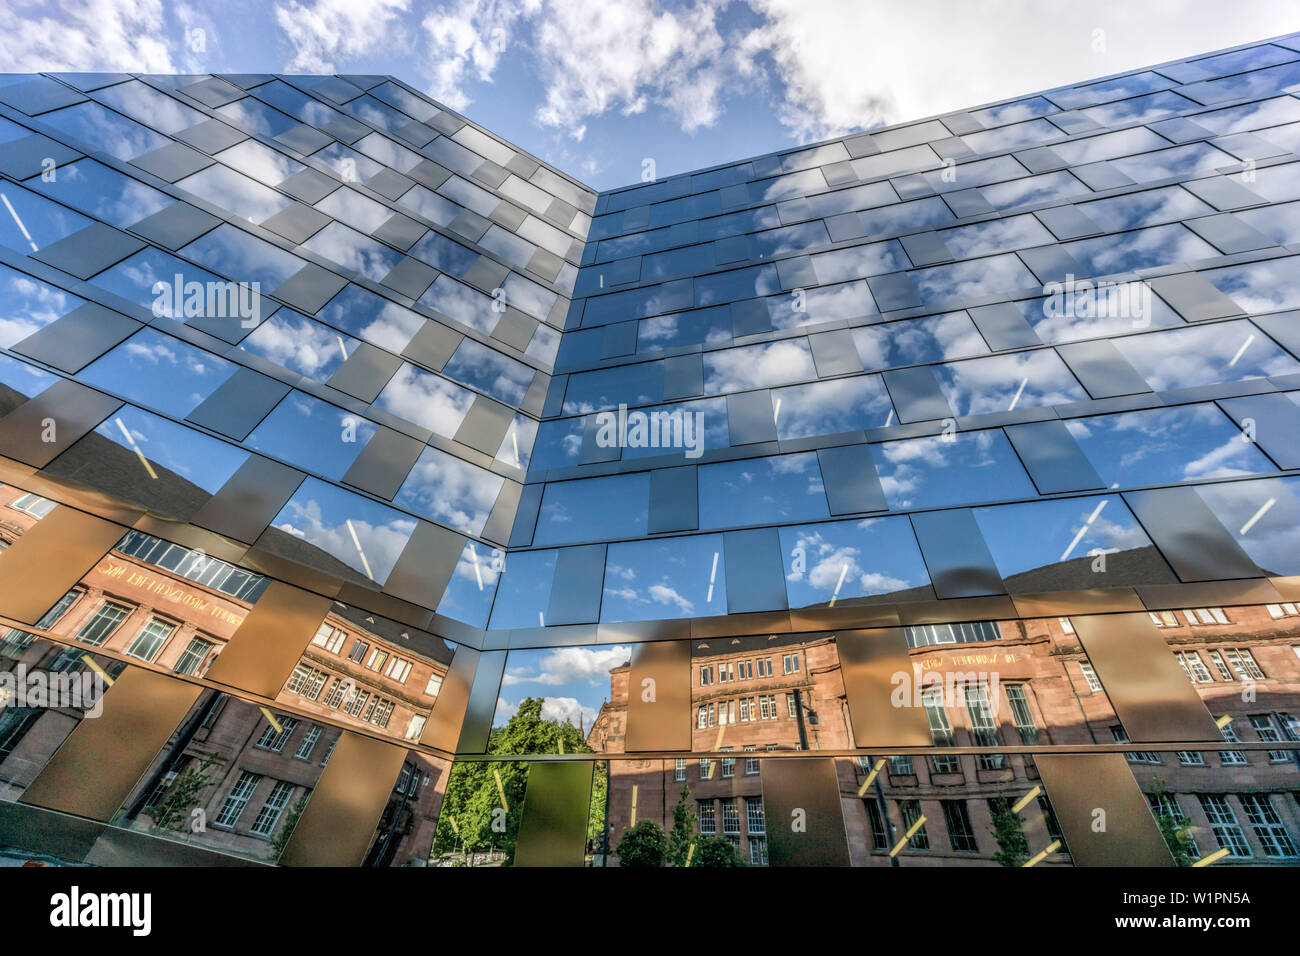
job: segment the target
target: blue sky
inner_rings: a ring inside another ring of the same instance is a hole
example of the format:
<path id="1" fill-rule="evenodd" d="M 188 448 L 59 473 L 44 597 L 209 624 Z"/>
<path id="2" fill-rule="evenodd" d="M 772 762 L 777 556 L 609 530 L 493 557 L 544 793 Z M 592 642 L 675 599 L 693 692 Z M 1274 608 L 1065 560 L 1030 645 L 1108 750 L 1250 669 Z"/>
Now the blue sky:
<path id="1" fill-rule="evenodd" d="M 1147 0 L 1143 3 L 1075 0 L 623 0 L 102 0 L 49 2 L 9 0 L 0 9 L 0 71 L 62 70 L 152 72 L 319 72 L 392 73 L 591 186 L 604 189 L 639 181 L 647 158 L 663 176 L 880 125 L 912 119 L 1299 30 L 1300 7 L 1274 0 Z"/>

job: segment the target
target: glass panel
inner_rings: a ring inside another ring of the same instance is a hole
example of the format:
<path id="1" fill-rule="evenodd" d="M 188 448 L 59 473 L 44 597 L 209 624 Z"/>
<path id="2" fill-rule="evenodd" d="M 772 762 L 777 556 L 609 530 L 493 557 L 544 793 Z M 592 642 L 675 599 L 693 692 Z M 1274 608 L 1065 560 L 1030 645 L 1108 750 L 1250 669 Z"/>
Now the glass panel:
<path id="1" fill-rule="evenodd" d="M 1300 477 L 1231 482 L 1217 485 L 1198 486 L 1197 492 L 1256 564 L 1268 576 L 1286 576 L 1300 574 Z"/>
<path id="2" fill-rule="evenodd" d="M 479 628 L 485 628 L 496 592 L 499 574 L 504 569 L 505 553 L 496 549 L 490 549 L 481 543 L 470 541 L 466 545 L 437 607 L 437 613 Z"/>
<path id="3" fill-rule="evenodd" d="M 707 395 L 790 383 L 818 377 L 806 339 L 795 339 L 704 353 L 704 389 Z"/>
<path id="4" fill-rule="evenodd" d="M 375 401 L 375 405 L 445 437 L 453 437 L 473 402 L 474 393 L 438 376 L 405 363 L 393 377 Z"/>
<path id="5" fill-rule="evenodd" d="M 772 390 L 771 395 L 778 437 L 782 440 L 883 427 L 890 421 L 893 411 L 888 394 L 880 377 L 872 375 L 851 377 Z"/>
<path id="6" fill-rule="evenodd" d="M 1119 496 L 1062 499 L 974 509 L 975 518 L 1009 593 L 1031 593 L 1107 587 L 1176 583 L 1163 559 Z"/>
<path id="7" fill-rule="evenodd" d="M 241 342 L 240 348 L 317 382 L 325 382 L 360 345 L 358 341 L 312 319 L 283 307 Z"/>
<path id="8" fill-rule="evenodd" d="M 382 505 L 309 477 L 305 480 L 259 540 L 259 545 L 315 567 L 319 567 L 347 578 L 357 578 L 340 568 L 339 562 L 364 576 L 361 580 L 382 585 L 391 571 L 415 526 L 415 519 Z"/>
<path id="9" fill-rule="evenodd" d="M 244 440 L 248 446 L 284 460 L 310 473 L 340 480 L 377 429 L 374 424 L 342 409 L 297 391 L 291 391 Z"/>
<path id="10" fill-rule="evenodd" d="M 425 448 L 393 500 L 394 504 L 466 533 L 476 535 L 481 533 L 504 482 L 502 477 L 434 448 Z"/>
<path id="11" fill-rule="evenodd" d="M 900 517 L 824 523 L 780 528 L 780 537 L 785 563 L 787 593 L 791 608 L 865 604 L 874 600 L 909 601 L 928 599 L 930 578 L 908 521 Z"/>
<path id="12" fill-rule="evenodd" d="M 608 548 L 601 613 L 601 621 L 637 621 L 711 616 L 727 614 L 725 564 L 721 558 L 722 540 L 719 535 L 694 535 L 669 539 L 611 544 Z"/>
<path id="13" fill-rule="evenodd" d="M 1067 421 L 1067 427 L 1108 486 L 1129 487 L 1272 472 L 1276 469 L 1254 444 L 1242 440 L 1242 431 L 1212 403 L 1165 409 L 1153 409 Z"/>
<path id="14" fill-rule="evenodd" d="M 889 442 L 869 446 L 888 502 L 893 509 L 944 506 L 1036 496 L 1036 491 L 1004 433 L 999 430 L 984 430 Z"/>
<path id="15" fill-rule="evenodd" d="M 84 300 L 8 267 L 0 264 L 0 346 L 11 347 L 81 305 Z"/>
<path id="16" fill-rule="evenodd" d="M 177 419 L 183 419 L 234 373 L 235 367 L 231 362 L 146 327 L 84 369 L 78 377 L 88 384 L 122 396 L 131 401 L 157 410 Z"/>
<path id="17" fill-rule="evenodd" d="M 1155 390 L 1160 391 L 1287 374 L 1300 371 L 1300 365 L 1248 322 L 1242 320 L 1206 326 L 1182 328 L 1114 339 L 1114 344 Z"/>
<path id="18" fill-rule="evenodd" d="M 1088 396 L 1075 380 L 1059 356 L 1051 349 L 975 359 L 934 367 L 934 373 L 955 414 L 959 416 L 1011 411 L 1017 408 L 1034 408 L 1087 400 Z"/>
<path id="19" fill-rule="evenodd" d="M 349 284 L 318 313 L 319 319 L 375 345 L 395 353 L 400 353 L 426 320 L 414 312 L 357 286 Z"/>
<path id="20" fill-rule="evenodd" d="M 816 452 L 725 462 L 701 466 L 698 471 L 700 528 L 715 528 L 813 520 L 830 517 Z"/>
<path id="21" fill-rule="evenodd" d="M 490 396 L 516 408 L 520 405 L 535 375 L 534 369 L 507 357 L 471 339 L 464 339 L 442 370 L 444 375 L 462 383 L 476 388 Z"/>
<path id="22" fill-rule="evenodd" d="M 548 484 L 542 498 L 534 539 L 536 546 L 643 536 L 647 533 L 650 475 L 641 473 L 560 482 Z"/>
<path id="23" fill-rule="evenodd" d="M 987 353 L 989 349 L 967 313 L 961 311 L 879 325 L 851 329 L 855 346 L 864 366 L 868 371 L 935 362 Z"/>
<path id="24" fill-rule="evenodd" d="M 42 176 L 34 176 L 26 181 L 26 185 L 72 207 L 120 228 L 126 228 L 173 204 L 176 200 L 157 190 L 93 160 L 84 159 L 58 167 L 54 180 L 47 180 Z"/>

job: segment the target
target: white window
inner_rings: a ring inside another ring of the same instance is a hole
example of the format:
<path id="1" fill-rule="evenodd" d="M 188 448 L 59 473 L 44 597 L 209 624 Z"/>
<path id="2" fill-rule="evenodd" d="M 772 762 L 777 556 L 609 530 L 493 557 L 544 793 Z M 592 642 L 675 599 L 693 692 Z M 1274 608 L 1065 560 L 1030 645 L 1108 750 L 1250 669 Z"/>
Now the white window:
<path id="1" fill-rule="evenodd" d="M 313 644 L 319 646 L 332 653 L 338 654 L 341 650 L 347 636 L 346 632 L 336 628 L 327 623 L 323 623 L 313 639 Z"/>
<path id="2" fill-rule="evenodd" d="M 1094 693 L 1102 692 L 1102 686 L 1091 663 L 1085 661 L 1080 663 L 1080 668 L 1087 683 L 1089 690 Z"/>
<path id="3" fill-rule="evenodd" d="M 723 834 L 740 834 L 740 816 L 736 798 L 726 798 L 722 801 L 723 807 Z"/>
<path id="4" fill-rule="evenodd" d="M 734 776 L 735 761 L 735 757 L 724 757 L 721 761 L 721 774 L 723 778 L 729 778 Z M 721 748 L 722 752 L 731 753 L 733 748 L 728 747 Z"/>
<path id="5" fill-rule="evenodd" d="M 267 749 L 278 753 L 282 750 L 289 737 L 298 724 L 298 719 L 280 715 L 275 722 L 279 724 L 279 730 L 269 722 L 256 744 L 257 747 Z"/>
<path id="6" fill-rule="evenodd" d="M 199 637 L 192 637 L 185 650 L 178 659 L 174 667 L 174 672 L 183 675 L 195 675 L 208 654 L 214 647 L 215 643 Z"/>
<path id="7" fill-rule="evenodd" d="M 787 711 L 787 717 L 796 717 L 797 713 L 795 701 L 795 696 L 792 692 L 785 695 Z"/>
<path id="8" fill-rule="evenodd" d="M 293 784 L 278 780 L 259 813 L 251 829 L 252 833 L 264 836 L 268 836 L 272 834 L 295 788 Z"/>
<path id="9" fill-rule="evenodd" d="M 717 833 L 716 806 L 714 800 L 700 800 L 698 806 L 699 832 L 703 835 L 712 835 Z"/>
<path id="10" fill-rule="evenodd" d="M 427 718 L 423 715 L 413 715 L 409 721 L 408 728 L 404 736 L 405 740 L 418 740 L 425 726 Z"/>
<path id="11" fill-rule="evenodd" d="M 313 750 L 323 731 L 322 725 L 312 724 L 308 730 L 304 735 L 297 749 L 294 754 L 295 759 L 309 760 Z"/>
<path id="12" fill-rule="evenodd" d="M 703 729 L 707 726 L 708 712 L 707 706 L 702 705 L 698 708 L 697 723 L 697 728 Z"/>
<path id="13" fill-rule="evenodd" d="M 409 675 L 412 665 L 410 661 L 400 658 L 395 657 L 390 662 L 386 671 L 386 676 L 399 683 L 404 683 Z"/>
<path id="14" fill-rule="evenodd" d="M 235 785 L 228 794 L 220 812 L 213 822 L 214 826 L 230 828 L 239 820 L 261 778 L 258 774 L 244 771 Z"/>
<path id="15" fill-rule="evenodd" d="M 1161 764 L 1161 759 L 1157 752 L 1128 752 L 1125 757 L 1130 763 Z M 1123 744 L 1131 742 L 1121 726 L 1112 726 L 1111 731 L 1115 742 Z"/>
<path id="16" fill-rule="evenodd" d="M 759 773 L 759 760 L 755 757 L 747 757 L 745 760 L 745 774 L 750 775 Z M 755 745 L 748 745 L 744 747 L 744 752 L 752 752 L 756 751 Z"/>
<path id="17" fill-rule="evenodd" d="M 1243 680 L 1261 680 L 1266 677 L 1258 666 L 1249 650 L 1243 649 L 1224 649 L 1223 654 L 1239 678 Z"/>
<path id="18" fill-rule="evenodd" d="M 678 782 L 686 781 L 686 758 L 676 758 L 675 765 L 674 779 Z"/>
<path id="19" fill-rule="evenodd" d="M 107 638 L 127 616 L 131 610 L 129 606 L 111 601 L 105 601 L 75 635 L 77 641 L 95 646 L 102 645 Z"/>
<path id="20" fill-rule="evenodd" d="M 436 696 L 440 691 L 443 681 L 443 676 L 439 674 L 434 674 L 430 676 L 425 692 L 425 696 Z"/>
<path id="21" fill-rule="evenodd" d="M 762 797 L 748 797 L 747 802 L 747 830 L 749 834 L 765 835 L 765 824 Z"/>
<path id="22" fill-rule="evenodd" d="M 1219 757 L 1221 766 L 1246 766 L 1248 762 L 1243 751 L 1230 750 L 1232 751 L 1220 751 Z M 1220 729 L 1223 737 L 1226 741 L 1239 744 L 1240 740 L 1232 723 L 1226 723 Z"/>
<path id="23" fill-rule="evenodd" d="M 1252 855 L 1249 845 L 1231 807 L 1228 803 L 1226 796 L 1221 794 L 1200 794 L 1198 798 L 1211 825 L 1212 831 L 1220 847 L 1228 849 L 1231 856 L 1244 857 Z"/>
<path id="24" fill-rule="evenodd" d="M 151 618 L 142 630 L 132 641 L 126 650 L 126 654 L 148 662 L 152 661 L 165 642 L 176 629 L 176 625 L 158 618 Z"/>
<path id="25" fill-rule="evenodd" d="M 1190 681 L 1194 683 L 1207 683 L 1214 681 L 1198 653 L 1194 651 L 1180 651 L 1175 655 Z"/>
<path id="26" fill-rule="evenodd" d="M 783 655 L 783 673 L 788 675 L 800 672 L 800 664 L 799 655 L 796 653 Z"/>
<path id="27" fill-rule="evenodd" d="M 383 667 L 389 656 L 387 651 L 376 648 L 371 654 L 365 666 L 372 671 L 379 672 Z"/>
<path id="28" fill-rule="evenodd" d="M 11 505 L 12 508 L 26 512 L 42 519 L 55 508 L 56 503 L 42 497 L 29 493 L 21 496 Z"/>

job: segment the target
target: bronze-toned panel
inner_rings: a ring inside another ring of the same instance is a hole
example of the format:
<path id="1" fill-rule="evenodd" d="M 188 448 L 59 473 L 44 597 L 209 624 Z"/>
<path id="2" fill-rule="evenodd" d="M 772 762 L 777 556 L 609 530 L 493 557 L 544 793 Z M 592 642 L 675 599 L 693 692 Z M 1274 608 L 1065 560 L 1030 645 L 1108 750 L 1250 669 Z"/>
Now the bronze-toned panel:
<path id="1" fill-rule="evenodd" d="M 501 650 L 480 652 L 470 692 L 461 732 L 456 749 L 457 753 L 485 753 L 490 733 L 492 720 L 496 708 L 508 652 Z"/>
<path id="2" fill-rule="evenodd" d="M 1071 622 L 1130 740 L 1136 742 L 1218 741 L 1222 738 L 1213 719 L 1171 650 L 1146 612 L 1120 614 L 1071 616 Z"/>
<path id="3" fill-rule="evenodd" d="M 886 748 L 898 746 L 931 746 L 933 742 L 924 709 L 920 704 L 919 678 L 909 658 L 904 632 L 901 626 L 840 632 L 836 636 L 836 646 L 842 670 L 855 746 L 862 748 Z"/>
<path id="4" fill-rule="evenodd" d="M 289 500 L 303 479 L 303 474 L 288 467 L 256 455 L 251 455 L 219 490 L 194 516 L 193 523 L 244 542 L 253 543 Z"/>
<path id="5" fill-rule="evenodd" d="M 0 453 L 41 469 L 121 407 L 121 401 L 70 380 L 59 380 L 6 416 L 0 423 Z"/>
<path id="6" fill-rule="evenodd" d="M 1113 588 L 1019 594 L 1011 597 L 1019 616 L 1024 618 L 1132 611 L 1142 610 L 1144 605 L 1133 587 Z"/>
<path id="7" fill-rule="evenodd" d="M 455 751 L 461 732 L 480 653 L 472 648 L 461 646 L 456 649 L 420 738 L 420 744 L 450 753 Z"/>
<path id="8" fill-rule="evenodd" d="M 384 584 L 384 592 L 405 600 L 431 608 L 436 608 L 454 572 L 468 539 L 463 535 L 429 522 L 419 521 Z"/>
<path id="9" fill-rule="evenodd" d="M 125 528 L 60 504 L 23 534 L 0 556 L 0 613 L 24 623 L 34 624 L 92 567 L 123 537 Z"/>
<path id="10" fill-rule="evenodd" d="M 515 851 L 514 866 L 560 866 L 579 867 L 583 865 L 594 764 L 587 760 L 561 763 L 534 763 L 530 767 Z"/>
<path id="11" fill-rule="evenodd" d="M 206 675 L 209 679 L 268 698 L 275 698 L 331 607 L 329 598 L 273 580 Z"/>
<path id="12" fill-rule="evenodd" d="M 21 802 L 106 822 L 110 820 L 202 692 L 202 687 L 141 668 L 127 667 L 103 695 L 101 716 L 82 720 L 21 796 Z"/>
<path id="13" fill-rule="evenodd" d="M 284 866 L 360 866 L 407 753 L 406 748 L 349 732 L 343 732 L 279 860 Z"/>
<path id="14" fill-rule="evenodd" d="M 765 759 L 760 766 L 770 866 L 849 866 L 850 862 L 835 761 L 831 758 L 810 758 Z"/>
<path id="15" fill-rule="evenodd" d="M 689 751 L 692 744 L 691 708 L 691 669 L 690 644 L 686 641 L 658 641 L 634 645 L 631 657 L 624 749 L 628 752 L 669 751 Z"/>
<path id="16" fill-rule="evenodd" d="M 1035 763 L 1065 837 L 1067 847 L 1076 866 L 1174 866 L 1174 861 L 1123 753 L 1091 754 L 1036 755 Z"/>

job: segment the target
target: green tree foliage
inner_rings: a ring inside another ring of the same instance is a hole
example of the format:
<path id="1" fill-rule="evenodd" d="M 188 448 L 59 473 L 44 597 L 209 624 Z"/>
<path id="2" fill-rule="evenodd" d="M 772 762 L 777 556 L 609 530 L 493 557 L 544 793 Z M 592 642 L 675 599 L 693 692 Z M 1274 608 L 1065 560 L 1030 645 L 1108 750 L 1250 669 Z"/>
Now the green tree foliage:
<path id="1" fill-rule="evenodd" d="M 455 761 L 450 772 L 435 837 L 435 855 L 458 849 L 468 861 L 470 853 L 496 850 L 504 852 L 507 861 L 512 860 L 526 789 L 528 764 L 524 762 L 484 762 Z M 541 698 L 526 698 L 505 726 L 492 728 L 487 749 L 488 754 L 505 756 L 566 753 L 590 753 L 578 728 L 569 723 L 541 719 Z M 508 809 L 506 813 L 497 813 L 502 803 L 493 771 L 500 775 Z"/>
<path id="2" fill-rule="evenodd" d="M 609 777 L 609 761 L 598 761 L 595 765 L 593 773 L 593 784 L 588 818 L 587 841 L 592 853 L 601 853 L 603 832 L 606 816 L 606 805 Z"/>
<path id="3" fill-rule="evenodd" d="M 1029 843 L 1022 830 L 1019 816 L 1012 811 L 1009 801 L 1003 797 L 989 800 L 993 823 L 991 830 L 999 849 L 992 855 L 994 860 L 1004 867 L 1020 867 L 1029 857 Z"/>
<path id="4" fill-rule="evenodd" d="M 724 837 L 709 836 L 699 838 L 696 846 L 696 850 L 691 862 L 691 867 L 739 867 L 746 866 L 739 849 Z"/>
<path id="5" fill-rule="evenodd" d="M 298 822 L 301 815 L 307 804 L 310 791 L 306 791 L 298 800 L 286 816 L 284 821 L 270 843 L 272 854 L 271 859 L 277 859 L 283 851 Z"/>
<path id="6" fill-rule="evenodd" d="M 166 795 L 150 812 L 157 827 L 177 831 L 188 830 L 191 811 L 200 805 L 202 793 L 211 782 L 206 772 L 216 763 L 216 757 L 206 755 L 191 764 L 186 770 L 178 775 Z"/>
<path id="7" fill-rule="evenodd" d="M 685 867 L 691 844 L 695 841 L 697 817 L 689 788 L 684 784 L 680 792 L 678 801 L 673 810 L 673 824 L 668 836 L 667 861 L 670 866 Z"/>
<path id="8" fill-rule="evenodd" d="M 616 849 L 621 867 L 663 867 L 667 849 L 667 840 L 663 831 L 653 820 L 643 819 L 634 826 L 626 830 L 620 840 Z"/>
<path id="9" fill-rule="evenodd" d="M 1154 814 L 1161 833 L 1174 859 L 1176 865 L 1180 867 L 1189 867 L 1197 860 L 1197 850 L 1190 825 L 1185 819 L 1162 811 Z M 1152 782 L 1152 792 L 1157 798 L 1155 805 L 1163 808 L 1164 804 L 1161 798 L 1166 790 L 1164 780 L 1156 776 Z"/>

